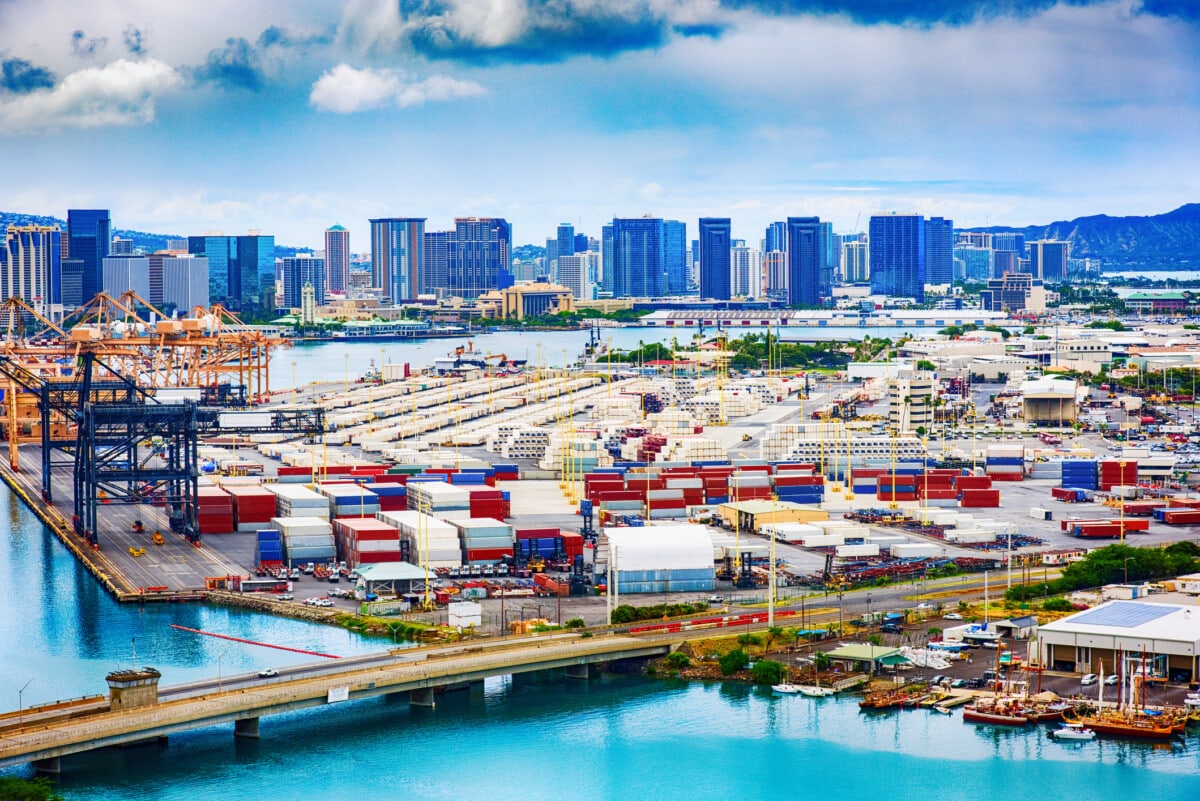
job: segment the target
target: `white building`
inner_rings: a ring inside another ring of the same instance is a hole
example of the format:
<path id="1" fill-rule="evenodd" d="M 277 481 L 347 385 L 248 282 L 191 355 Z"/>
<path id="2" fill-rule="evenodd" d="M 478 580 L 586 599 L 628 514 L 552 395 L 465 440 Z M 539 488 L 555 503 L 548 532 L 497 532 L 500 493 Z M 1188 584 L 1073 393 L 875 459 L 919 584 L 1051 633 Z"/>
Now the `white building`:
<path id="1" fill-rule="evenodd" d="M 210 303 L 209 286 L 209 270 L 208 259 L 204 257 L 178 254 L 162 259 L 162 301 L 164 305 L 173 305 L 182 317 L 197 306 L 208 307 Z"/>
<path id="2" fill-rule="evenodd" d="M 937 381 L 931 372 L 919 371 L 906 378 L 892 378 L 887 381 L 889 405 L 889 427 L 894 431 L 928 431 L 933 427 L 934 413 L 934 402 L 937 396 Z"/>
<path id="3" fill-rule="evenodd" d="M 47 318 L 57 322 L 62 319 L 61 287 L 54 284 L 59 275 L 59 252 L 61 233 L 57 226 L 9 226 L 4 242 L 0 242 L 0 298 L 19 297 Z"/>
<path id="4" fill-rule="evenodd" d="M 150 301 L 150 269 L 149 258 L 145 256 L 108 256 L 103 259 L 101 288 L 104 292 L 116 299 L 129 290 L 136 292 L 141 298 Z"/>
<path id="5" fill-rule="evenodd" d="M 558 269 L 558 283 L 568 288 L 575 299 L 591 299 L 594 280 L 600 268 L 599 252 L 582 252 L 567 256 L 561 256 L 557 259 Z"/>
<path id="6" fill-rule="evenodd" d="M 731 248 L 731 294 L 735 297 L 760 298 L 764 293 L 762 251 L 756 248 L 742 246 Z"/>

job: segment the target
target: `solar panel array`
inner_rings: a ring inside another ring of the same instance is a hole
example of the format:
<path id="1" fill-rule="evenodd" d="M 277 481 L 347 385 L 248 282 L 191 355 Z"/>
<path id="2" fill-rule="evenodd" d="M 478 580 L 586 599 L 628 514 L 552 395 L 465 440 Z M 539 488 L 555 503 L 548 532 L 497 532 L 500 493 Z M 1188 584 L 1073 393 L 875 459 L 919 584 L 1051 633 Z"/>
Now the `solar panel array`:
<path id="1" fill-rule="evenodd" d="M 1072 618 L 1071 623 L 1124 628 L 1135 628 L 1176 612 L 1177 608 L 1129 602 L 1116 601 L 1084 612 Z"/>

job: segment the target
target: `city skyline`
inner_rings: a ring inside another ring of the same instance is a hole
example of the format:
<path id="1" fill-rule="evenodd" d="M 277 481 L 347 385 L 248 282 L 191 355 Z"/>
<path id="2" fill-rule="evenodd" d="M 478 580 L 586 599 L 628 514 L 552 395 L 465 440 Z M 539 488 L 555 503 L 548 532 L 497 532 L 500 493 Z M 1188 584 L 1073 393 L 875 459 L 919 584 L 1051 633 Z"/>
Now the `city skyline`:
<path id="1" fill-rule="evenodd" d="M 767 224 L 793 216 L 819 216 L 840 231 L 863 230 L 870 214 L 914 212 L 953 219 L 958 226 L 1024 225 L 1091 214 L 1154 214 L 1195 199 L 1200 65 L 1200 13 L 1193 4 L 1160 0 L 965 2 L 956 4 L 819 2 L 566 2 L 465 0 L 407 6 L 383 0 L 357 0 L 340 5 L 213 2 L 151 6 L 2 0 L 0 9 L 0 153 L 12 161 L 58 165 L 0 189 L 0 208 L 59 215 L 67 208 L 107 208 L 123 228 L 194 235 L 210 230 L 270 232 L 281 243 L 320 250 L 325 229 L 337 221 L 350 228 L 352 242 L 368 242 L 370 218 L 421 216 L 437 231 L 461 217 L 505 217 L 520 244 L 545 241 L 563 221 L 594 237 L 613 217 L 732 218 L 733 238 L 756 242 Z M 337 165 L 337 181 L 323 182 L 326 163 Z"/>

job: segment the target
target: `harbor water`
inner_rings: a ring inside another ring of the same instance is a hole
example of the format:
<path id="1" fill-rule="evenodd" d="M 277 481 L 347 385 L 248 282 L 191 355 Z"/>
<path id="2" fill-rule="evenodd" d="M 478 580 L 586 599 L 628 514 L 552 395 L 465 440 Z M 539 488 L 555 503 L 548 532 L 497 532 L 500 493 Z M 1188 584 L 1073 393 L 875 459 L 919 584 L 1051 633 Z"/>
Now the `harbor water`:
<path id="1" fill-rule="evenodd" d="M 798 696 L 780 697 L 742 685 L 695 684 L 630 676 L 607 676 L 586 682 L 497 678 L 471 691 L 446 694 L 433 710 L 411 708 L 403 698 L 374 699 L 264 718 L 259 741 L 236 739 L 229 724 L 171 736 L 168 744 L 93 752 L 65 758 L 60 790 L 69 799 L 303 798 L 314 801 L 369 797 L 436 799 L 610 798 L 625 801 L 833 798 L 885 793 L 890 801 L 978 798 L 989 793 L 1036 798 L 1052 793 L 1075 800 L 1145 797 L 1176 799 L 1200 797 L 1200 739 L 1194 733 L 1173 746 L 1112 742 L 1065 744 L 1050 741 L 1044 729 L 1004 730 L 964 725 L 959 718 L 912 711 L 879 715 L 860 714 L 853 697 L 814 700 Z M 159 667 L 165 684 L 306 661 L 307 657 L 178 632 L 170 624 L 334 654 L 360 653 L 384 645 L 331 628 L 190 604 L 118 606 L 16 498 L 0 487 L 0 516 L 9 526 L 0 543 L 0 609 L 0 709 L 16 709 L 21 685 L 24 705 L 102 691 L 106 671 L 136 663 Z M 30 776 L 28 766 L 3 772 Z"/>

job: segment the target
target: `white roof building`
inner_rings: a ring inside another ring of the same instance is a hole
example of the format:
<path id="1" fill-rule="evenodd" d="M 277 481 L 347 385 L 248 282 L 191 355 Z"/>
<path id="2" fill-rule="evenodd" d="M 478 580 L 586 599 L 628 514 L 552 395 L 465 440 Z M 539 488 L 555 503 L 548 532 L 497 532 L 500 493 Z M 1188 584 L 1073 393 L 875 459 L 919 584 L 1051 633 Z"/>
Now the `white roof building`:
<path id="1" fill-rule="evenodd" d="M 1200 652 L 1200 608 L 1166 604 L 1115 600 L 1041 626 L 1038 631 L 1039 653 L 1042 664 L 1053 669 L 1095 672 L 1103 665 L 1105 672 L 1110 673 L 1118 669 L 1118 658 L 1145 660 L 1156 665 L 1154 675 L 1160 678 L 1186 675 L 1186 680 L 1195 680 L 1198 668 L 1197 657 Z"/>

